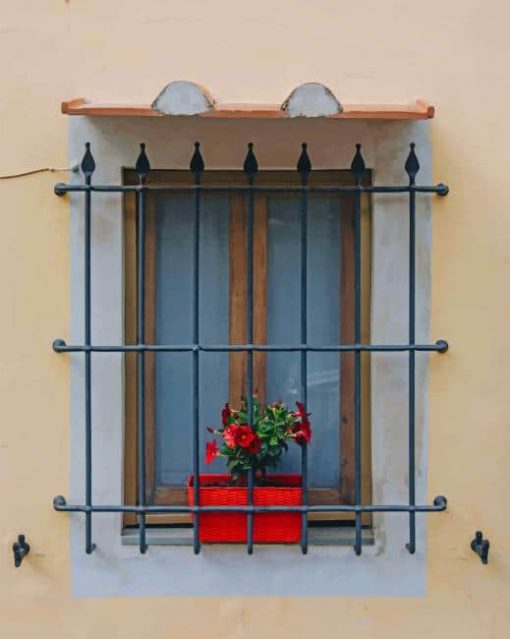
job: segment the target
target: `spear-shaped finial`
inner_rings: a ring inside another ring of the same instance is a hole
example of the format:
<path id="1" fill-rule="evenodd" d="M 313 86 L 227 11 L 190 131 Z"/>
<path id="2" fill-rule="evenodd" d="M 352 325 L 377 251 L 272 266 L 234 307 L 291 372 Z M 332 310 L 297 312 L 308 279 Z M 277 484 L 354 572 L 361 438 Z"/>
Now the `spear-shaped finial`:
<path id="1" fill-rule="evenodd" d="M 86 142 L 85 145 L 86 150 L 81 163 L 81 169 L 86 179 L 90 179 L 95 170 L 96 166 L 95 161 L 92 154 L 90 150 L 90 142 Z"/>
<path id="2" fill-rule="evenodd" d="M 410 143 L 410 150 L 409 154 L 405 163 L 405 170 L 409 177 L 410 184 L 414 184 L 416 176 L 420 168 L 419 162 L 414 150 L 415 148 L 415 143 Z"/>
<path id="3" fill-rule="evenodd" d="M 307 151 L 307 143 L 302 143 L 302 151 L 299 158 L 297 165 L 297 170 L 300 174 L 302 183 L 306 184 L 308 176 L 312 169 L 312 165 L 309 157 Z"/>
<path id="4" fill-rule="evenodd" d="M 141 183 L 144 183 L 147 175 L 151 169 L 149 161 L 145 151 L 146 144 L 141 142 L 140 147 L 140 153 L 136 162 L 135 168 Z"/>
<path id="5" fill-rule="evenodd" d="M 196 178 L 200 176 L 200 175 L 204 170 L 205 166 L 204 161 L 200 152 L 200 144 L 197 140 L 194 144 L 195 149 L 190 162 L 190 169 Z"/>
<path id="6" fill-rule="evenodd" d="M 250 181 L 252 181 L 258 169 L 258 163 L 255 155 L 253 149 L 254 144 L 251 141 L 248 145 L 248 151 L 245 160 L 243 168 L 248 177 Z"/>
<path id="7" fill-rule="evenodd" d="M 365 171 L 365 163 L 361 153 L 361 144 L 357 143 L 356 146 L 356 151 L 351 164 L 351 172 L 353 173 L 356 185 L 361 185 L 361 180 Z"/>

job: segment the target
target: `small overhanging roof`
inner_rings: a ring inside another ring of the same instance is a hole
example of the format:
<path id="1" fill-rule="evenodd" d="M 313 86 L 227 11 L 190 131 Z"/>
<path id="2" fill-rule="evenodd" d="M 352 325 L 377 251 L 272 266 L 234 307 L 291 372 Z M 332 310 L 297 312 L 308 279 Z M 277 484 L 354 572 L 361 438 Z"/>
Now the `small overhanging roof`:
<path id="1" fill-rule="evenodd" d="M 244 119 L 254 118 L 265 119 L 285 119 L 297 117 L 314 117 L 344 119 L 420 120 L 433 118 L 435 108 L 421 99 L 409 104 L 342 104 L 328 88 L 319 83 L 307 83 L 297 86 L 282 104 L 238 104 L 216 103 L 209 92 L 195 83 L 184 81 L 175 81 L 166 86 L 151 104 L 117 104 L 89 102 L 84 97 L 62 102 L 62 113 L 69 115 L 97 116 L 159 117 L 180 116 L 195 116 L 203 118 Z"/>

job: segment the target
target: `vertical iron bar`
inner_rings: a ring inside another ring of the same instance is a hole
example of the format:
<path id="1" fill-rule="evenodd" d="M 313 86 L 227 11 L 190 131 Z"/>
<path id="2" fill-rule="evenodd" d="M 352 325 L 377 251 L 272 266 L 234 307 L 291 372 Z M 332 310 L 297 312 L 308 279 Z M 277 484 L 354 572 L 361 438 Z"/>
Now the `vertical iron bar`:
<path id="1" fill-rule="evenodd" d="M 247 273 L 247 340 L 248 344 L 253 344 L 253 224 L 253 191 L 250 190 L 248 196 L 247 225 L 247 258 L 248 262 Z M 254 423 L 253 404 L 253 351 L 247 351 L 247 404 L 248 424 L 251 429 Z M 253 514 L 249 512 L 247 522 L 247 548 L 248 554 L 252 554 L 253 550 Z M 248 474 L 248 505 L 253 506 L 254 469 L 250 468 Z M 253 184 L 253 177 L 250 177 L 250 184 Z"/>
<path id="2" fill-rule="evenodd" d="M 145 344 L 145 214 L 146 192 L 142 187 L 137 193 L 136 208 L 136 227 L 137 249 L 136 255 L 137 283 L 137 345 Z M 138 351 L 137 356 L 137 445 L 138 479 L 138 503 L 141 507 L 146 505 L 146 470 L 145 455 L 146 451 L 145 436 L 145 351 Z M 140 153 L 136 165 L 140 186 L 144 186 L 150 166 L 145 151 L 145 144 L 142 143 Z M 146 535 L 146 513 L 139 513 L 139 547 L 140 553 L 145 554 L 147 550 Z"/>
<path id="3" fill-rule="evenodd" d="M 85 192 L 84 249 L 84 320 L 85 346 L 91 346 L 91 190 Z M 92 505 L 92 414 L 91 381 L 91 351 L 85 351 L 85 377 L 84 381 L 85 391 L 85 499 L 87 507 Z M 90 150 L 90 143 L 86 143 L 86 151 L 81 165 L 85 178 L 86 185 L 90 186 L 92 175 L 95 169 L 95 163 Z M 88 511 L 85 515 L 85 545 L 87 554 L 91 554 L 96 547 L 92 540 L 92 513 Z"/>
<path id="4" fill-rule="evenodd" d="M 415 377 L 415 350 L 410 350 L 408 356 L 408 427 L 409 465 L 408 469 L 409 479 L 409 506 L 415 506 L 415 424 L 416 418 L 415 395 L 416 388 Z M 415 345 L 415 324 L 416 296 L 415 289 L 416 255 L 415 244 L 416 228 L 415 193 L 412 189 L 409 193 L 409 345 Z M 414 185 L 416 175 L 419 170 L 419 163 L 414 151 L 415 146 L 413 142 L 410 146 L 410 152 L 405 165 L 405 169 L 408 174 L 410 186 Z M 416 549 L 416 517 L 414 511 L 409 511 L 409 542 L 405 545 L 410 554 L 414 554 Z"/>
<path id="5" fill-rule="evenodd" d="M 248 192 L 247 205 L 247 324 L 246 328 L 248 344 L 253 345 L 253 271 L 254 265 L 253 261 L 254 239 L 254 192 L 251 187 Z M 253 392 L 253 351 L 249 350 L 247 354 L 247 390 L 246 394 L 248 425 L 252 429 L 254 421 Z M 257 161 L 253 151 L 253 143 L 248 143 L 248 151 L 244 165 L 244 170 L 247 176 L 249 186 L 253 187 L 255 174 L 258 169 Z M 253 554 L 253 513 L 249 512 L 247 516 L 247 554 Z M 253 505 L 254 475 L 254 470 L 252 466 L 248 472 L 247 499 L 249 507 Z"/>
<path id="6" fill-rule="evenodd" d="M 193 346 L 193 388 L 193 428 L 192 432 L 193 470 L 193 493 L 195 506 L 200 506 L 199 473 L 200 468 L 199 455 L 199 423 L 200 417 L 199 410 L 199 354 L 200 328 L 199 324 L 200 266 L 200 192 L 198 188 L 195 192 L 194 205 L 194 225 L 193 266 Z M 193 173 L 194 183 L 199 186 L 201 179 L 201 174 L 204 169 L 204 164 L 199 149 L 199 142 L 195 142 L 195 150 L 190 163 L 190 169 Z M 193 546 L 194 554 L 200 554 L 200 512 L 195 512 L 193 516 Z"/>
<path id="7" fill-rule="evenodd" d="M 361 188 L 354 193 L 355 256 L 355 343 L 361 343 Z M 355 483 L 355 503 L 359 506 L 362 500 L 361 487 L 362 470 L 361 463 L 361 351 L 355 351 Z M 355 180 L 355 185 L 360 187 L 365 167 L 364 161 L 361 155 L 361 145 L 356 143 L 356 152 L 351 167 Z M 362 549 L 362 512 L 355 512 L 355 540 L 354 549 L 357 556 L 361 555 Z"/>
<path id="8" fill-rule="evenodd" d="M 307 253 L 308 231 L 308 175 L 311 170 L 311 163 L 307 153 L 307 144 L 303 142 L 301 155 L 298 161 L 297 168 L 300 175 L 302 187 L 301 206 L 301 343 L 307 345 L 308 336 L 307 323 L 307 303 L 308 299 L 307 276 Z M 307 442 L 302 442 L 301 447 L 302 502 L 304 506 L 308 505 L 308 453 Z M 301 396 L 306 412 L 308 404 L 307 399 L 307 350 L 301 350 Z M 303 511 L 301 525 L 301 545 L 302 553 L 306 554 L 308 550 L 308 513 Z"/>

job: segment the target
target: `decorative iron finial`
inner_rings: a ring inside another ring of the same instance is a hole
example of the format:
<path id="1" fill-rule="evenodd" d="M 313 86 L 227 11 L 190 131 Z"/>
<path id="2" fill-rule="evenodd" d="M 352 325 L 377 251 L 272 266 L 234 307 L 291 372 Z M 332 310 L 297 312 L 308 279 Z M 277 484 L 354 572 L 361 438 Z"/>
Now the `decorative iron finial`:
<path id="1" fill-rule="evenodd" d="M 143 183 L 147 175 L 151 169 L 149 161 L 145 151 L 146 144 L 141 142 L 140 147 L 140 153 L 137 159 L 135 167 L 139 177 L 140 182 Z"/>
<path id="2" fill-rule="evenodd" d="M 361 180 L 365 171 L 365 163 L 361 153 L 361 144 L 357 143 L 356 145 L 356 151 L 353 159 L 351 165 L 351 172 L 353 173 L 356 185 L 361 185 Z"/>
<path id="3" fill-rule="evenodd" d="M 200 143 L 197 141 L 194 143 L 195 149 L 190 162 L 190 169 L 195 176 L 199 175 L 200 173 L 204 171 L 205 166 L 204 161 L 200 152 Z"/>
<path id="4" fill-rule="evenodd" d="M 90 150 L 90 142 L 86 142 L 85 145 L 86 150 L 81 163 L 81 168 L 82 172 L 87 179 L 90 179 L 96 168 L 96 165 L 94 159 Z"/>
<path id="5" fill-rule="evenodd" d="M 309 157 L 307 151 L 307 143 L 302 143 L 302 151 L 297 164 L 297 170 L 300 174 L 302 183 L 305 184 L 307 180 L 308 175 L 312 169 L 312 165 Z"/>
<path id="6" fill-rule="evenodd" d="M 410 150 L 409 154 L 405 163 L 405 170 L 409 177 L 411 184 L 414 184 L 416 176 L 420 168 L 419 162 L 414 150 L 415 148 L 415 143 L 410 143 Z"/>
<path id="7" fill-rule="evenodd" d="M 255 155 L 253 149 L 254 144 L 251 141 L 248 145 L 248 151 L 245 160 L 243 168 L 249 179 L 252 180 L 258 169 L 258 163 Z"/>

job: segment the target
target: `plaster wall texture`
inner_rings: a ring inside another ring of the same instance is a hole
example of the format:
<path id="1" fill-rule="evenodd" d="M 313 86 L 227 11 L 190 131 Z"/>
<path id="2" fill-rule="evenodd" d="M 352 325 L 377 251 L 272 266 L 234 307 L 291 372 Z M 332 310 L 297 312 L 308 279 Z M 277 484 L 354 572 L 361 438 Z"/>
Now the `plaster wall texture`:
<path id="1" fill-rule="evenodd" d="M 0 452 L 1 499 L 0 550 L 0 635 L 8 639 L 38 636 L 71 638 L 160 636 L 229 638 L 336 636 L 357 631 L 377 639 L 430 636 L 503 639 L 509 635 L 508 588 L 510 572 L 507 496 L 510 431 L 508 427 L 508 341 L 510 246 L 509 200 L 506 170 L 510 160 L 508 105 L 510 87 L 507 73 L 509 8 L 503 0 L 432 2 L 414 5 L 398 0 L 359 2 L 318 0 L 314 3 L 262 0 L 248 9 L 230 1 L 149 2 L 33 1 L 3 4 L 0 32 L 3 88 L 0 98 L 0 175 L 35 168 L 68 164 L 68 121 L 58 113 L 60 101 L 81 95 L 103 101 L 150 102 L 169 81 L 180 78 L 203 83 L 220 102 L 279 102 L 300 82 L 319 81 L 330 87 L 341 102 L 405 102 L 420 96 L 437 106 L 437 117 L 430 125 L 433 180 L 449 183 L 450 196 L 432 203 L 431 335 L 447 337 L 452 347 L 445 357 L 431 358 L 428 418 L 428 497 L 444 492 L 449 498 L 449 512 L 427 519 L 426 593 L 417 597 L 218 597 L 74 598 L 71 589 L 69 518 L 52 511 L 51 496 L 70 491 L 70 358 L 55 355 L 50 348 L 53 337 L 71 334 L 70 200 L 55 198 L 51 189 L 60 176 L 47 173 L 0 182 L 2 217 L 0 287 L 3 296 L 1 385 L 2 422 Z M 476 528 L 482 528 L 492 542 L 490 564 L 483 567 L 468 545 Z M 20 570 L 13 568 L 10 546 L 19 532 L 25 532 L 33 551 Z"/>

